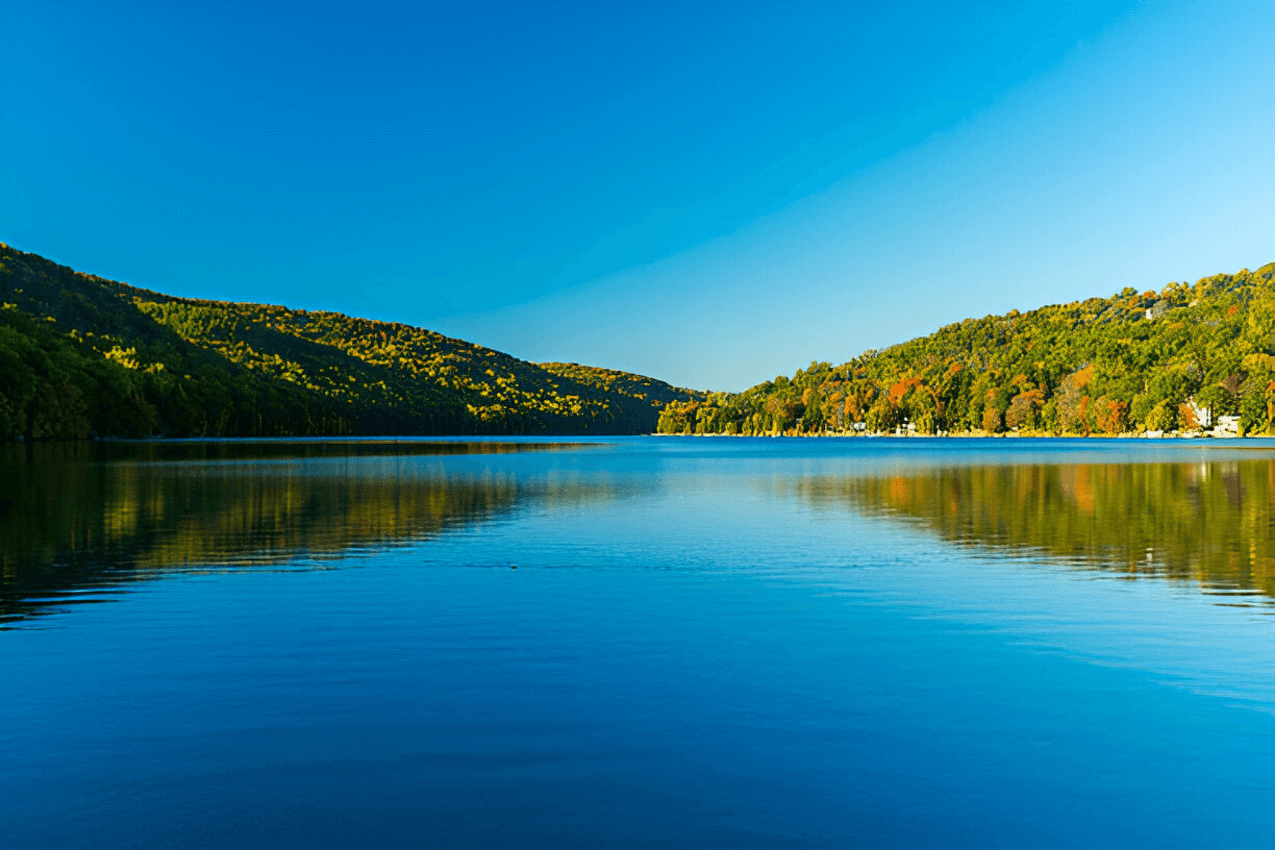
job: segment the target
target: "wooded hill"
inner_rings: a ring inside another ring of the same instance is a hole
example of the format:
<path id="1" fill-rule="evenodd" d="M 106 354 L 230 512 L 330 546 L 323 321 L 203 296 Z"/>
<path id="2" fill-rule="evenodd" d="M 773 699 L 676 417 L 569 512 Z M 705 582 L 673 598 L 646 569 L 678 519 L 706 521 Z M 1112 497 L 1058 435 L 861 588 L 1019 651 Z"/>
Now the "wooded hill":
<path id="1" fill-rule="evenodd" d="M 651 433 L 664 403 L 695 400 L 705 395 L 638 375 L 571 364 L 535 364 L 417 327 L 267 305 L 178 298 L 85 274 L 0 243 L 0 439 L 81 439 L 90 436 L 222 436 L 564 434 Z"/>
<path id="2" fill-rule="evenodd" d="M 879 351 L 870 351 L 840 366 L 817 362 L 789 378 L 780 376 L 739 394 L 712 394 L 708 398 L 668 404 L 659 418 L 660 433 L 788 434 L 890 432 L 910 427 L 918 433 L 1116 434 L 1140 431 L 1199 430 L 1201 413 L 1239 416 L 1241 433 L 1275 433 L 1275 263 L 1258 269 L 1203 278 L 1194 284 L 1172 282 L 1159 292 L 1125 289 L 1114 296 L 958 322 L 929 335 Z"/>

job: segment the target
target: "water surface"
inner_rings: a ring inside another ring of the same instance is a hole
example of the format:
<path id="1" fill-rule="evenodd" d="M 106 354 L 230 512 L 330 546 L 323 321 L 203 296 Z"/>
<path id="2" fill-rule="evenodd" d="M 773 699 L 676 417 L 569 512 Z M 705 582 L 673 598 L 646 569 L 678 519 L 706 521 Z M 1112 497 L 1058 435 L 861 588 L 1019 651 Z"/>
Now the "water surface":
<path id="1" fill-rule="evenodd" d="M 198 847 L 857 846 L 1260 846 L 1275 824 L 1275 648 L 1271 585 L 1275 450 L 1258 442 L 642 439 L 587 443 L 546 441 L 145 444 L 61 448 L 28 464 L 13 456 L 3 465 L 0 608 L 0 812 L 16 847 Z"/>

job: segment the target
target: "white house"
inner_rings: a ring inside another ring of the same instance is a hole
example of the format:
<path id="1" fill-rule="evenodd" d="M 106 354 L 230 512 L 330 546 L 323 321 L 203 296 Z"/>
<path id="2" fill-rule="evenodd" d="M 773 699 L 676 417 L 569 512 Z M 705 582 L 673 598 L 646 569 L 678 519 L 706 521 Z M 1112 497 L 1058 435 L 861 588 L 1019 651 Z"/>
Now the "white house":
<path id="1" fill-rule="evenodd" d="M 1216 426 L 1212 429 L 1212 436 L 1217 437 L 1239 437 L 1239 432 L 1240 416 L 1223 415 L 1218 417 Z"/>

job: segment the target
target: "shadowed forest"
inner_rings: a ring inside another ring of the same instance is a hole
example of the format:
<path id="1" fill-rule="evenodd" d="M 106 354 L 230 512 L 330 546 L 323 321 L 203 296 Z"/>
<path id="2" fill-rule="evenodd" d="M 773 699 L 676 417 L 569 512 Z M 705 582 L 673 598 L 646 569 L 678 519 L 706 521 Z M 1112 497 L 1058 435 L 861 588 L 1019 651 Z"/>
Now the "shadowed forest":
<path id="1" fill-rule="evenodd" d="M 661 407 L 670 400 L 700 398 L 701 394 L 631 373 L 560 363 L 536 364 L 413 326 L 266 305 L 181 299 L 76 272 L 37 256 L 0 247 L 0 440 L 76 440 L 94 436 L 211 436 L 595 434 L 651 433 Z"/>

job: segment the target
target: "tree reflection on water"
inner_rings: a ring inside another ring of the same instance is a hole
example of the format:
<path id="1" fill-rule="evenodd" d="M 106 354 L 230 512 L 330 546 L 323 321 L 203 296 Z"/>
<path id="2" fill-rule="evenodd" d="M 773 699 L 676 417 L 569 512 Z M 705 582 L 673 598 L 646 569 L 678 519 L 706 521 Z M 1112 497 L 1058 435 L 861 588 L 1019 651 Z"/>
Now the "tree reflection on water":
<path id="1" fill-rule="evenodd" d="M 509 512 L 523 499 L 589 499 L 578 482 L 519 482 L 513 474 L 482 468 L 459 473 L 445 469 L 437 456 L 578 448 L 569 444 L 330 441 L 303 443 L 167 443 L 40 446 L 44 454 L 31 464 L 9 457 L 0 468 L 0 624 L 76 601 L 94 601 L 91 590 L 164 573 L 288 564 L 299 556 L 319 560 L 428 538 L 458 527 L 470 527 Z"/>
<path id="2" fill-rule="evenodd" d="M 1217 462 L 1116 464 L 1043 464 L 952 467 L 891 476 L 852 478 L 815 477 L 802 480 L 797 485 L 810 500 L 823 505 L 846 503 L 867 514 L 910 518 L 952 543 L 994 550 L 1039 555 L 1080 568 L 1121 571 L 1132 576 L 1158 576 L 1195 581 L 1208 590 L 1253 591 L 1275 598 L 1275 540 L 1272 529 L 1272 501 L 1275 497 L 1275 460 Z"/>

